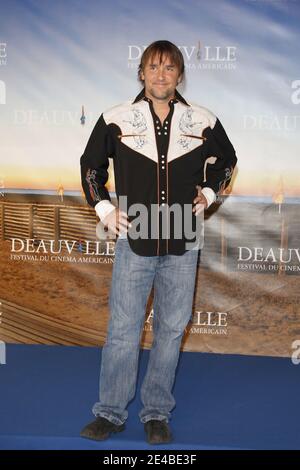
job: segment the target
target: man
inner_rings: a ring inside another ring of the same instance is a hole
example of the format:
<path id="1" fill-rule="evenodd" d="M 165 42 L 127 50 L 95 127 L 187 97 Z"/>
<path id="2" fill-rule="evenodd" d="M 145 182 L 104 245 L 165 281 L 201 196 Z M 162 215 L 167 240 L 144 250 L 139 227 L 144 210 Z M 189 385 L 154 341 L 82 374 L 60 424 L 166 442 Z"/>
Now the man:
<path id="1" fill-rule="evenodd" d="M 235 152 L 218 118 L 207 109 L 187 102 L 175 88 L 184 78 L 184 61 L 180 50 L 168 41 L 156 41 L 146 48 L 142 56 L 138 74 L 144 88 L 135 99 L 109 109 L 101 115 L 91 135 L 81 160 L 82 185 L 88 202 L 96 211 L 101 221 L 117 238 L 109 302 L 110 318 L 106 343 L 103 348 L 100 378 L 100 400 L 92 407 L 96 419 L 82 430 L 81 436 L 97 440 L 105 439 L 112 433 L 123 431 L 128 414 L 126 407 L 135 394 L 140 343 L 147 299 L 154 283 L 153 343 L 141 392 L 143 407 L 139 414 L 149 444 L 167 443 L 173 440 L 169 422 L 175 402 L 172 392 L 183 332 L 191 317 L 200 238 L 195 231 L 196 223 L 204 208 L 208 207 L 229 183 L 236 161 Z M 113 205 L 105 185 L 108 177 L 109 156 L 113 159 L 118 209 Z M 168 209 L 173 206 L 180 209 L 171 220 Z M 191 225 L 186 232 L 185 215 L 190 217 Z M 141 216 L 136 217 L 135 207 L 140 208 Z M 128 205 L 124 208 L 120 207 L 121 198 Z"/>

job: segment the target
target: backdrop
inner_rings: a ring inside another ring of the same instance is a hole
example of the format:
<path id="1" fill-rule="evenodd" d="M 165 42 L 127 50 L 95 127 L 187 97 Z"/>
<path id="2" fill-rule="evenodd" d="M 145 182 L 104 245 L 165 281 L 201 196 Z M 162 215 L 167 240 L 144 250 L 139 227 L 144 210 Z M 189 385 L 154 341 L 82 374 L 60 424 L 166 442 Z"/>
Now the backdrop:
<path id="1" fill-rule="evenodd" d="M 154 40 L 168 39 L 180 47 L 186 63 L 186 82 L 177 89 L 186 99 L 208 108 L 218 116 L 235 148 L 239 160 L 231 186 L 206 213 L 205 240 L 198 271 L 193 310 L 183 343 L 184 350 L 281 356 L 290 356 L 293 342 L 300 336 L 299 286 L 300 260 L 299 112 L 300 96 L 299 53 L 300 5 L 299 0 L 191 0 L 184 2 L 169 0 L 148 2 L 89 0 L 82 2 L 75 0 L 11 0 L 0 2 L 0 256 L 1 263 L 0 308 L 0 340 L 5 342 L 89 345 L 104 344 L 108 318 L 108 299 L 114 255 L 114 242 L 97 240 L 95 211 L 87 205 L 81 189 L 79 161 L 93 127 L 103 110 L 136 96 L 140 90 L 137 69 L 143 49 Z M 148 349 L 152 341 L 153 292 L 147 306 L 142 344 Z M 114 198 L 114 175 L 110 164 L 108 188 Z"/>

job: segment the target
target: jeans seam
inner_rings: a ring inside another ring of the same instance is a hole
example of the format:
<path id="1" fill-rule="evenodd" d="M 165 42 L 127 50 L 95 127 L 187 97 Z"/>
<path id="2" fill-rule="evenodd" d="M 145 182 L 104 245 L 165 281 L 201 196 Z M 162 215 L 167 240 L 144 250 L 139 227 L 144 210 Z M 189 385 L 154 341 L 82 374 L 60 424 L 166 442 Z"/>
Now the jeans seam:
<path id="1" fill-rule="evenodd" d="M 117 418 L 112 415 L 108 413 L 102 412 L 98 412 L 97 414 L 96 412 L 96 417 L 102 417 L 106 419 L 112 423 L 116 425 L 121 425 L 125 423 L 123 422 Z"/>
<path id="2" fill-rule="evenodd" d="M 169 422 L 168 418 L 164 415 L 163 415 L 152 413 L 153 414 L 149 414 L 141 418 L 141 422 L 145 424 L 147 422 L 151 420 L 156 420 Z"/>

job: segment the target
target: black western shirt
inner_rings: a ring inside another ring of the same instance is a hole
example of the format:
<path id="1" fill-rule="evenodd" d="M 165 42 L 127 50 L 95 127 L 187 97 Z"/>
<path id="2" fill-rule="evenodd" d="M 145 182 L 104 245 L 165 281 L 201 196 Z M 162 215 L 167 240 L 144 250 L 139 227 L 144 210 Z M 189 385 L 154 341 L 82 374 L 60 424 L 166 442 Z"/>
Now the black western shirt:
<path id="1" fill-rule="evenodd" d="M 92 132 L 80 161 L 82 185 L 87 201 L 94 208 L 101 220 L 114 208 L 107 188 L 109 157 L 113 160 L 116 194 L 118 201 L 126 196 L 128 218 L 131 223 L 140 222 L 134 226 L 135 234 L 131 236 L 131 229 L 128 230 L 127 237 L 131 248 L 136 254 L 144 256 L 159 256 L 167 254 L 181 255 L 187 251 L 187 242 L 191 242 L 191 235 L 186 233 L 183 214 L 187 210 L 194 230 L 196 226 L 196 216 L 192 213 L 193 201 L 197 194 L 197 185 L 201 186 L 209 204 L 228 186 L 237 160 L 235 151 L 219 119 L 209 110 L 196 104 L 188 103 L 175 89 L 175 98 L 169 101 L 169 113 L 163 124 L 155 113 L 151 99 L 145 96 L 144 88 L 135 99 L 110 108 L 101 114 Z M 175 228 L 175 216 L 170 208 L 175 206 L 182 209 L 182 219 L 179 224 L 183 228 L 178 232 L 178 215 Z M 148 212 L 133 212 L 140 205 Z M 136 235 L 140 225 L 144 226 L 139 236 Z M 121 204 L 120 209 L 124 210 Z"/>

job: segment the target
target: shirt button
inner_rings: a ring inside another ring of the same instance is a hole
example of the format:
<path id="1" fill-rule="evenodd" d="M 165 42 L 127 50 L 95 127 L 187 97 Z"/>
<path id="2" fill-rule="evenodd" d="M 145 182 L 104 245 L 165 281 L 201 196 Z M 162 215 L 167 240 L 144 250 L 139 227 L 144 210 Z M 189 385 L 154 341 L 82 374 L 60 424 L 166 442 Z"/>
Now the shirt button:
<path id="1" fill-rule="evenodd" d="M 166 124 L 168 124 L 168 121 L 165 121 Z"/>
<path id="2" fill-rule="evenodd" d="M 167 135 L 167 132 L 164 132 L 164 135 Z"/>
<path id="3" fill-rule="evenodd" d="M 163 190 L 160 192 L 163 194 L 165 194 L 165 191 Z"/>
<path id="4" fill-rule="evenodd" d="M 165 203 L 160 204 L 163 206 L 165 206 Z"/>
<path id="5" fill-rule="evenodd" d="M 159 124 L 159 122 L 160 121 L 156 120 L 156 123 Z"/>
<path id="6" fill-rule="evenodd" d="M 163 166 L 160 168 L 165 169 L 165 167 Z"/>
<path id="7" fill-rule="evenodd" d="M 161 132 L 158 132 L 158 135 L 161 135 Z"/>
<path id="8" fill-rule="evenodd" d="M 165 198 L 166 197 L 162 196 L 162 200 L 165 200 Z"/>
<path id="9" fill-rule="evenodd" d="M 166 157 L 163 155 L 160 157 L 163 159 Z"/>
<path id="10" fill-rule="evenodd" d="M 157 125 L 157 129 L 160 129 L 159 125 L 158 127 Z"/>

